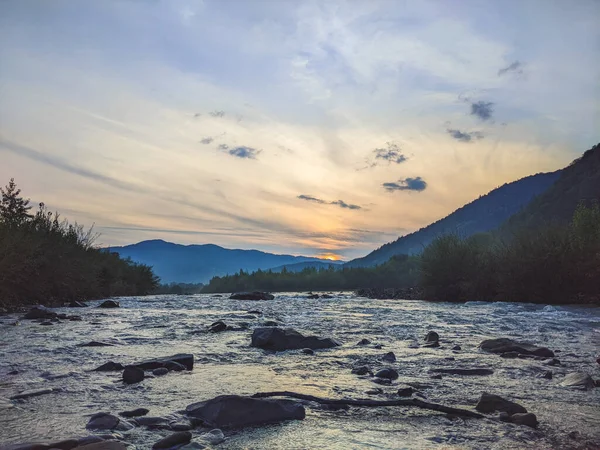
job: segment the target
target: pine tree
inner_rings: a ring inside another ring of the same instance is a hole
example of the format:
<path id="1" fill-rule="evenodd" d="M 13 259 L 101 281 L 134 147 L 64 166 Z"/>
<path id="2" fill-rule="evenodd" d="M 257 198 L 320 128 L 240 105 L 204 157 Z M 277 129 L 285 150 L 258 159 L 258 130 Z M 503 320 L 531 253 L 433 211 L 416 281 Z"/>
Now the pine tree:
<path id="1" fill-rule="evenodd" d="M 12 177 L 9 183 L 5 188 L 0 188 L 1 197 L 0 204 L 0 221 L 10 226 L 20 226 L 33 216 L 28 211 L 32 208 L 29 205 L 30 200 L 20 196 L 21 190 L 17 188 L 13 178 Z"/>

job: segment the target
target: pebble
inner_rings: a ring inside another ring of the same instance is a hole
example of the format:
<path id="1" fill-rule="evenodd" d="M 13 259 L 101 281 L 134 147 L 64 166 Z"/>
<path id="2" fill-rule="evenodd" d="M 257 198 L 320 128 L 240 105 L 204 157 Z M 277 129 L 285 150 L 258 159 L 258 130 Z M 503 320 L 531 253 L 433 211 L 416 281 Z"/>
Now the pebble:
<path id="1" fill-rule="evenodd" d="M 203 440 L 213 445 L 217 445 L 225 441 L 225 437 L 223 432 L 219 429 L 214 429 L 206 433 L 204 433 L 199 437 Z"/>

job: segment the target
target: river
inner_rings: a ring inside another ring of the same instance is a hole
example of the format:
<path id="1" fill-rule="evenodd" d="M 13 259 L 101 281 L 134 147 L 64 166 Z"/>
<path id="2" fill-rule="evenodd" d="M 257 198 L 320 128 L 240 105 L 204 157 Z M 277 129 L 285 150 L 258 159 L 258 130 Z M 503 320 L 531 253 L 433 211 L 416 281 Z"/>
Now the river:
<path id="1" fill-rule="evenodd" d="M 338 411 L 307 407 L 306 420 L 224 432 L 227 438 L 218 448 L 287 449 L 322 448 L 340 449 L 451 448 L 497 449 L 562 447 L 593 448 L 593 442 L 600 443 L 600 388 L 580 391 L 558 386 L 565 373 L 582 371 L 600 379 L 600 365 L 595 362 L 600 349 L 600 308 L 476 302 L 457 304 L 358 298 L 349 293 L 340 293 L 329 299 L 308 300 L 305 294 L 277 294 L 273 301 L 240 301 L 211 295 L 120 297 L 121 309 L 98 309 L 94 301 L 89 308 L 59 308 L 55 311 L 81 315 L 82 321 L 64 321 L 48 327 L 27 319 L 14 326 L 17 315 L 0 316 L 0 443 L 58 440 L 88 434 L 84 428 L 91 414 L 146 407 L 152 416 L 168 415 L 192 403 L 224 394 L 248 395 L 264 391 L 287 390 L 335 398 L 392 398 L 397 388 L 373 384 L 370 378 L 351 374 L 351 367 L 362 361 L 373 368 L 394 367 L 401 376 L 394 384 L 421 383 L 420 391 L 428 401 L 472 409 L 483 391 L 497 394 L 521 404 L 539 417 L 539 429 L 488 420 L 447 418 L 444 414 L 402 407 L 360 408 Z M 342 346 L 308 355 L 295 351 L 272 353 L 249 347 L 251 330 L 270 319 L 303 332 L 336 339 Z M 178 353 L 193 353 L 196 362 L 192 372 L 174 372 L 133 385 L 123 385 L 119 372 L 91 372 L 96 367 L 110 360 L 126 363 Z M 506 337 L 527 341 L 553 349 L 562 365 L 551 367 L 532 359 L 506 359 L 477 349 L 482 339 Z M 122 434 L 123 439 L 142 450 L 169 432 L 138 427 Z M 488 376 L 445 375 L 440 379 L 431 379 L 430 368 L 483 367 L 495 370 Z M 248 330 L 207 333 L 205 328 L 218 319 L 236 327 L 246 322 Z M 6 400 L 20 391 L 53 387 L 53 393 L 21 400 Z M 440 334 L 440 348 L 422 348 L 423 338 L 431 329 Z M 115 344 L 109 347 L 81 347 L 77 345 L 93 340 Z M 390 350 L 396 354 L 396 363 L 381 362 L 381 357 Z M 369 396 L 364 392 L 381 387 L 383 394 Z M 552 369 L 553 379 L 540 378 L 540 374 Z M 367 346 L 355 345 L 365 337 L 374 343 Z M 461 351 L 450 350 L 459 344 Z"/>

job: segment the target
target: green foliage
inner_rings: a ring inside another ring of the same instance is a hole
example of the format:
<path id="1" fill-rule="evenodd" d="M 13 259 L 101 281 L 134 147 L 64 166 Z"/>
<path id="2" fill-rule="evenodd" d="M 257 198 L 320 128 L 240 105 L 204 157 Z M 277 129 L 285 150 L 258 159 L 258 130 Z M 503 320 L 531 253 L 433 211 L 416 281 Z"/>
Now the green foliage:
<path id="1" fill-rule="evenodd" d="M 505 301 L 520 301 L 540 303 L 561 303 L 598 302 L 600 298 L 600 209 L 597 202 L 588 207 L 581 203 L 577 206 L 570 225 L 550 225 L 534 229 L 524 228 L 509 238 L 494 236 L 474 236 L 465 240 L 455 236 L 441 236 L 425 249 L 421 259 L 421 284 L 428 298 L 453 301 L 476 300 Z"/>
<path id="2" fill-rule="evenodd" d="M 204 292 L 233 292 L 257 290 L 268 291 L 300 291 L 313 290 L 317 291 L 342 290 L 349 290 L 369 287 L 382 288 L 397 288 L 410 287 L 416 284 L 418 276 L 418 258 L 405 255 L 400 255 L 379 266 L 367 268 L 342 268 L 331 265 L 327 268 L 317 268 L 308 267 L 299 272 L 291 272 L 284 269 L 280 272 L 265 271 L 259 270 L 253 273 L 248 273 L 241 270 L 238 274 L 221 277 L 214 277 L 204 289 Z"/>
<path id="3" fill-rule="evenodd" d="M 60 219 L 58 214 L 49 212 L 43 202 L 34 216 L 30 215 L 28 201 L 20 198 L 20 192 L 12 179 L 6 189 L 2 189 L 2 208 L 0 212 L 0 306 L 11 308 L 26 304 L 58 304 L 73 300 L 83 300 L 113 296 L 142 295 L 153 291 L 159 283 L 150 267 L 122 259 L 115 253 L 110 253 L 94 246 L 95 235 L 91 229 L 86 231 L 83 226 Z"/>
<path id="4" fill-rule="evenodd" d="M 165 294 L 186 295 L 197 294 L 201 293 L 204 286 L 204 284 L 200 283 L 170 283 L 168 284 L 162 284 L 157 287 L 157 289 L 152 293 L 157 294 Z"/>

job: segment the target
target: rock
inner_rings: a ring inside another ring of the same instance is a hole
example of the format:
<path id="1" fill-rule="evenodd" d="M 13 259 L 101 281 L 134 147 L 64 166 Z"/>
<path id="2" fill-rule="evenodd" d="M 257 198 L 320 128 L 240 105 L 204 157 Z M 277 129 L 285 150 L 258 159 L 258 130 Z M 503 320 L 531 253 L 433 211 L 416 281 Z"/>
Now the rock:
<path id="1" fill-rule="evenodd" d="M 177 450 L 199 450 L 208 449 L 208 447 L 197 442 L 191 442 L 188 444 L 177 448 Z"/>
<path id="2" fill-rule="evenodd" d="M 432 374 L 430 377 L 430 379 L 442 379 L 442 375 L 440 374 Z"/>
<path id="3" fill-rule="evenodd" d="M 280 324 L 277 322 L 272 320 L 268 320 L 263 322 L 262 326 L 267 327 L 276 327 Z"/>
<path id="4" fill-rule="evenodd" d="M 70 450 L 79 446 L 79 441 L 76 439 L 68 439 L 70 440 L 65 440 L 49 444 L 49 448 L 54 449 L 66 450 Z"/>
<path id="5" fill-rule="evenodd" d="M 496 411 L 500 411 L 505 412 L 511 415 L 518 413 L 527 413 L 527 410 L 522 406 L 514 402 L 505 399 L 497 395 L 486 393 L 484 392 L 481 396 L 479 401 L 476 406 L 476 410 L 483 413 L 490 413 Z"/>
<path id="6" fill-rule="evenodd" d="M 543 347 L 539 347 L 532 344 L 517 342 L 507 338 L 500 338 L 496 339 L 491 339 L 483 341 L 479 346 L 481 350 L 492 353 L 500 354 L 510 352 L 516 352 L 519 354 L 539 356 L 550 358 L 555 356 L 553 352 L 547 348 Z"/>
<path id="7" fill-rule="evenodd" d="M 87 307 L 88 305 L 82 302 L 76 301 L 71 301 L 68 305 L 68 307 L 72 308 Z"/>
<path id="8" fill-rule="evenodd" d="M 208 331 L 211 332 L 215 333 L 225 331 L 227 330 L 227 325 L 222 321 L 217 321 L 212 324 L 208 327 Z"/>
<path id="9" fill-rule="evenodd" d="M 13 444 L 0 447 L 1 450 L 47 450 L 51 448 L 47 443 L 37 442 L 30 442 L 32 443 L 27 443 Z"/>
<path id="10" fill-rule="evenodd" d="M 319 297 L 319 295 L 317 294 L 311 294 L 306 297 L 306 298 L 311 299 L 318 299 Z"/>
<path id="11" fill-rule="evenodd" d="M 113 430 L 117 428 L 119 424 L 120 420 L 118 417 L 107 413 L 98 413 L 91 416 L 91 417 L 86 426 L 87 429 L 106 430 Z"/>
<path id="12" fill-rule="evenodd" d="M 114 440 L 106 440 L 101 442 L 88 444 L 83 446 L 76 447 L 76 450 L 126 450 L 127 446 L 121 442 Z"/>
<path id="13" fill-rule="evenodd" d="M 107 300 L 98 305 L 99 308 L 119 308 L 120 306 L 119 302 L 112 300 Z"/>
<path id="14" fill-rule="evenodd" d="M 217 445 L 225 441 L 225 437 L 223 432 L 219 429 L 214 429 L 210 431 L 199 436 L 201 437 L 199 438 L 213 445 Z"/>
<path id="15" fill-rule="evenodd" d="M 490 375 L 494 373 L 493 369 L 481 368 L 435 368 L 429 370 L 434 373 L 457 375 L 476 376 Z"/>
<path id="16" fill-rule="evenodd" d="M 360 367 L 356 367 L 351 370 L 351 373 L 357 375 L 365 375 L 371 373 L 371 371 L 369 367 L 367 366 L 358 366 Z"/>
<path id="17" fill-rule="evenodd" d="M 133 384 L 138 383 L 144 380 L 145 375 L 143 370 L 135 366 L 126 366 L 124 369 L 122 378 L 124 383 L 129 384 Z"/>
<path id="18" fill-rule="evenodd" d="M 168 421 L 167 419 L 163 417 L 153 416 L 145 416 L 141 417 L 137 417 L 134 422 L 141 426 L 156 427 L 156 426 L 165 425 L 169 422 Z"/>
<path id="19" fill-rule="evenodd" d="M 388 362 L 392 362 L 392 363 L 396 361 L 396 357 L 394 353 L 392 352 L 387 352 L 382 358 L 382 360 Z"/>
<path id="20" fill-rule="evenodd" d="M 373 383 L 383 385 L 391 385 L 392 380 L 388 378 L 373 377 L 371 380 Z"/>
<path id="21" fill-rule="evenodd" d="M 380 388 L 376 388 L 374 389 L 373 389 L 365 391 L 365 394 L 370 395 L 378 395 L 383 393 L 383 390 Z"/>
<path id="22" fill-rule="evenodd" d="M 553 372 L 549 370 L 547 371 L 545 371 L 541 376 L 541 378 L 550 379 L 554 378 L 553 377 Z"/>
<path id="23" fill-rule="evenodd" d="M 236 428 L 248 426 L 279 422 L 287 420 L 301 420 L 305 418 L 305 410 L 302 404 L 291 400 L 269 399 L 261 399 L 232 395 L 222 395 L 207 401 L 189 405 L 186 409 L 186 413 L 190 416 L 200 419 L 205 425 L 220 428 Z"/>
<path id="24" fill-rule="evenodd" d="M 498 414 L 498 419 L 503 422 L 510 422 L 510 416 L 508 413 L 504 412 L 500 412 L 499 416 Z"/>
<path id="25" fill-rule="evenodd" d="M 424 340 L 429 343 L 438 342 L 439 340 L 439 335 L 435 331 L 432 331 L 428 332 Z"/>
<path id="26" fill-rule="evenodd" d="M 151 448 L 169 448 L 187 444 L 192 440 L 192 434 L 188 431 L 179 431 L 162 439 L 154 444 Z"/>
<path id="27" fill-rule="evenodd" d="M 453 346 L 451 350 L 454 351 L 458 351 L 462 350 L 462 349 L 460 345 L 457 345 Z"/>
<path id="28" fill-rule="evenodd" d="M 560 386 L 578 388 L 578 389 L 587 390 L 591 389 L 595 387 L 595 383 L 593 379 L 589 374 L 581 372 L 576 372 L 574 373 L 570 373 L 565 376 L 563 380 L 560 384 Z"/>
<path id="29" fill-rule="evenodd" d="M 384 368 L 375 373 L 375 377 L 387 379 L 394 380 L 398 379 L 399 376 L 397 371 L 391 368 Z"/>
<path id="30" fill-rule="evenodd" d="M 362 338 L 356 345 L 363 346 L 371 344 L 371 341 L 365 338 Z"/>
<path id="31" fill-rule="evenodd" d="M 510 416 L 510 422 L 515 424 L 528 426 L 533 428 L 537 428 L 538 424 L 537 417 L 532 413 L 516 413 Z"/>
<path id="32" fill-rule="evenodd" d="M 543 362 L 544 365 L 553 366 L 561 365 L 560 361 L 556 358 L 553 358 L 545 360 Z"/>
<path id="33" fill-rule="evenodd" d="M 440 345 L 438 341 L 434 341 L 432 342 L 426 343 L 422 346 L 425 348 L 436 348 L 440 347 Z"/>
<path id="34" fill-rule="evenodd" d="M 518 358 L 519 354 L 519 353 L 515 351 L 511 351 L 509 352 L 505 352 L 500 354 L 500 357 L 509 359 L 513 359 Z"/>
<path id="35" fill-rule="evenodd" d="M 290 350 L 305 348 L 309 348 L 314 350 L 319 349 L 335 347 L 341 345 L 332 339 L 328 338 L 321 338 L 314 336 L 304 336 L 292 328 L 263 327 L 254 329 L 252 336 L 251 346 L 269 350 L 279 351 Z"/>
<path id="36" fill-rule="evenodd" d="M 400 387 L 397 392 L 398 396 L 403 397 L 410 397 L 415 391 L 412 387 L 408 386 L 402 386 L 404 387 Z"/>
<path id="37" fill-rule="evenodd" d="M 22 318 L 32 320 L 38 319 L 53 319 L 58 317 L 58 314 L 42 306 L 35 306 Z"/>
<path id="38" fill-rule="evenodd" d="M 143 416 L 148 415 L 146 414 L 150 411 L 148 409 L 144 408 L 138 408 L 136 409 L 127 411 L 123 411 L 119 413 L 120 416 L 128 418 Z"/>
<path id="39" fill-rule="evenodd" d="M 253 292 L 249 292 L 235 293 L 228 298 L 238 300 L 273 300 L 275 297 L 271 294 L 264 292 L 255 291 Z"/>
<path id="40" fill-rule="evenodd" d="M 251 310 L 246 312 L 249 314 L 260 315 L 264 314 L 261 311 L 257 310 Z"/>
<path id="41" fill-rule="evenodd" d="M 123 370 L 124 368 L 123 364 L 112 362 L 114 361 L 110 361 L 93 370 L 96 371 L 116 371 Z"/>
<path id="42" fill-rule="evenodd" d="M 320 297 L 320 298 L 325 299 L 329 299 L 334 298 L 334 296 L 329 294 L 322 294 Z"/>
<path id="43" fill-rule="evenodd" d="M 141 369 L 146 370 L 153 370 L 160 367 L 167 367 L 169 362 L 176 362 L 184 366 L 188 370 L 192 370 L 194 362 L 194 356 L 191 354 L 177 354 L 172 356 L 154 359 L 135 364 L 135 366 Z"/>
<path id="44" fill-rule="evenodd" d="M 41 323 L 38 325 L 45 326 L 50 326 L 54 325 L 54 323 L 50 321 L 46 321 Z"/>
<path id="45" fill-rule="evenodd" d="M 103 347 L 114 346 L 114 344 L 106 343 L 107 342 L 93 341 L 89 341 L 91 342 L 77 345 L 80 347 Z"/>
<path id="46" fill-rule="evenodd" d="M 170 429 L 174 431 L 188 431 L 192 429 L 193 428 L 190 422 L 174 422 L 169 424 Z"/>
<path id="47" fill-rule="evenodd" d="M 53 388 L 46 388 L 44 389 L 39 389 L 27 390 L 20 393 L 9 398 L 11 400 L 23 399 L 42 395 L 48 394 L 53 392 Z"/>
<path id="48" fill-rule="evenodd" d="M 167 361 L 164 368 L 165 368 L 169 371 L 175 371 L 177 372 L 186 370 L 186 366 L 178 362 L 172 361 Z"/>
<path id="49" fill-rule="evenodd" d="M 309 355 L 314 355 L 315 351 L 309 348 L 305 348 L 300 351 L 303 353 Z"/>
<path id="50" fill-rule="evenodd" d="M 170 370 L 165 367 L 162 367 L 155 369 L 152 371 L 153 375 L 157 376 L 161 376 L 166 375 L 169 371 Z"/>

